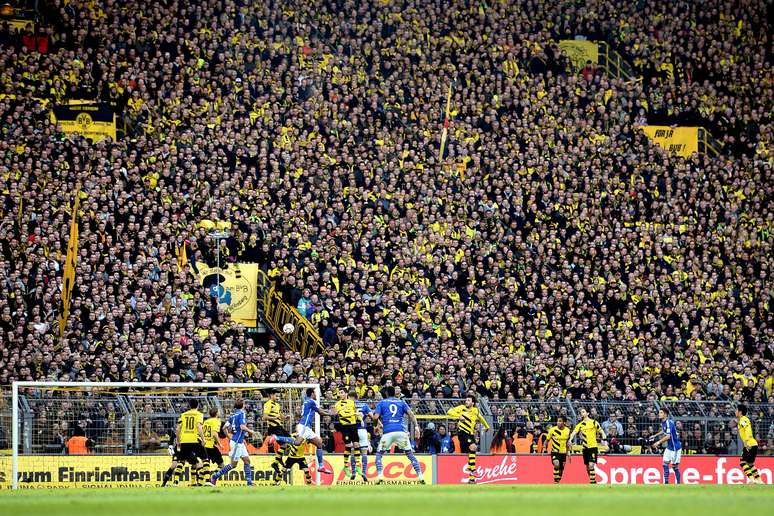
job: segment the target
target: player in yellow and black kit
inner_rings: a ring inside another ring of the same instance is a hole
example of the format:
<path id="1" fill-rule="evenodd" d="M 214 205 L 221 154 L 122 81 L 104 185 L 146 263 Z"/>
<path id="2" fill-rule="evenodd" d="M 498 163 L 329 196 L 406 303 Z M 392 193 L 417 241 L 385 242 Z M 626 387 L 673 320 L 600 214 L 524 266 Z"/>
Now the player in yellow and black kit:
<path id="1" fill-rule="evenodd" d="M 589 479 L 591 484 L 596 484 L 596 479 L 595 466 L 597 461 L 598 451 L 597 435 L 599 434 L 603 440 L 606 439 L 606 435 L 597 421 L 589 417 L 588 411 L 583 407 L 580 411 L 581 420 L 575 427 L 568 440 L 571 444 L 577 434 L 581 434 L 581 440 L 584 462 L 587 468 Z"/>
<path id="2" fill-rule="evenodd" d="M 284 465 L 287 471 L 290 471 L 294 465 L 298 465 L 299 469 L 304 473 L 305 482 L 308 486 L 312 484 L 312 480 L 308 465 L 305 458 L 306 441 L 302 440 L 300 444 L 290 444 L 285 447 L 284 456 L 285 454 Z M 294 432 L 291 437 L 297 437 Z M 279 480 L 275 480 L 275 482 L 279 482 Z"/>
<path id="3" fill-rule="evenodd" d="M 758 447 L 758 443 L 754 436 L 751 422 L 747 415 L 747 406 L 741 403 L 737 408 L 736 415 L 738 419 L 738 429 L 740 438 L 743 444 L 743 448 L 740 465 L 748 479 L 754 483 L 762 483 L 759 471 L 754 465 L 757 455 Z"/>
<path id="4" fill-rule="evenodd" d="M 557 424 L 550 429 L 547 436 L 546 445 L 546 449 L 550 451 L 553 468 L 553 477 L 555 485 L 560 483 L 564 470 L 567 457 L 567 443 L 570 435 L 570 431 L 566 424 L 566 418 L 560 415 L 557 420 Z"/>
<path id="5" fill-rule="evenodd" d="M 458 420 L 458 438 L 460 443 L 461 453 L 468 453 L 468 471 L 469 475 L 468 482 L 472 484 L 475 483 L 476 459 L 477 446 L 475 437 L 477 424 L 480 422 L 488 429 L 490 428 L 487 422 L 481 415 L 479 410 L 476 405 L 476 399 L 473 394 L 466 395 L 464 404 L 453 408 L 448 411 L 447 415 Z"/>
<path id="6" fill-rule="evenodd" d="M 278 391 L 272 390 L 269 394 L 269 399 L 263 404 L 263 411 L 262 420 L 267 423 L 267 430 L 266 434 L 273 437 L 272 441 L 272 445 L 279 444 L 272 465 L 274 482 L 277 482 L 281 474 L 282 460 L 284 446 L 276 441 L 276 436 L 285 437 L 291 436 L 283 426 L 283 421 L 288 418 L 282 414 L 281 406 L 278 400 Z"/>
<path id="7" fill-rule="evenodd" d="M 176 438 L 178 446 L 178 458 L 180 462 L 187 462 L 192 465 L 192 477 L 194 481 L 194 485 L 202 485 L 205 479 L 202 473 L 204 463 L 203 462 L 207 455 L 203 445 L 204 440 L 203 425 L 203 415 L 198 409 L 198 400 L 192 398 L 189 402 L 189 410 L 180 415 L 176 428 Z"/>
<path id="8" fill-rule="evenodd" d="M 335 403 L 334 412 L 338 417 L 339 429 L 342 434 L 345 446 L 344 457 L 344 474 L 350 473 L 350 481 L 354 480 L 358 470 L 357 466 L 350 472 L 351 464 L 351 455 L 354 454 L 355 464 L 358 464 L 360 455 L 359 438 L 357 428 L 357 418 L 358 412 L 355 403 L 356 391 L 349 392 L 342 390 L 340 393 L 340 399 Z"/>
<path id="9" fill-rule="evenodd" d="M 220 449 L 218 447 L 218 437 L 225 437 L 224 424 L 218 417 L 218 408 L 211 408 L 209 414 L 210 417 L 203 423 L 204 446 L 206 454 L 202 475 L 206 479 L 222 468 L 224 463 Z M 217 465 L 217 469 L 213 469 L 213 465 Z"/>

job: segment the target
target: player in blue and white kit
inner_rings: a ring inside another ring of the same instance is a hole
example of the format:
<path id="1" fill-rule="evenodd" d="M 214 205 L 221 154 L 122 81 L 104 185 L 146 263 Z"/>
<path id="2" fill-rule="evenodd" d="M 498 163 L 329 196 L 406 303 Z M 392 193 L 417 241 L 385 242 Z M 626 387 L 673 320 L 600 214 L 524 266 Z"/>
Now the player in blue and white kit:
<path id="1" fill-rule="evenodd" d="M 368 454 L 371 450 L 370 442 L 366 424 L 366 419 L 372 412 L 367 403 L 360 401 L 356 401 L 356 407 L 358 412 L 357 417 L 357 429 L 362 465 L 362 477 L 364 482 L 367 482 L 367 476 Z M 351 470 L 353 473 L 353 479 L 356 466 L 356 456 L 353 454 L 351 458 Z"/>
<path id="2" fill-rule="evenodd" d="M 382 459 L 384 452 L 388 450 L 394 445 L 405 452 L 415 470 L 421 483 L 425 483 L 419 462 L 414 454 L 404 420 L 406 416 L 410 419 L 415 430 L 415 440 L 420 438 L 416 417 L 413 412 L 405 401 L 395 398 L 395 388 L 387 385 L 384 389 L 385 399 L 379 402 L 371 415 L 372 419 L 377 422 L 381 419 L 383 427 L 383 433 L 378 446 L 376 456 L 376 465 L 379 484 L 383 483 L 382 466 Z"/>
<path id="3" fill-rule="evenodd" d="M 326 468 L 323 461 L 322 440 L 313 429 L 316 413 L 325 416 L 330 416 L 330 413 L 321 409 L 316 399 L 316 392 L 314 388 L 308 388 L 306 391 L 306 398 L 303 404 L 301 417 L 296 427 L 296 438 L 279 436 L 275 436 L 276 441 L 285 444 L 291 444 L 298 446 L 304 441 L 312 442 L 317 448 L 316 452 L 317 462 L 317 471 L 321 473 L 332 473 L 332 471 Z"/>
<path id="4" fill-rule="evenodd" d="M 228 419 L 224 428 L 231 434 L 229 455 L 230 463 L 225 466 L 219 471 L 212 476 L 208 484 L 214 486 L 220 478 L 231 470 L 235 468 L 240 458 L 244 463 L 245 478 L 248 486 L 253 486 L 253 474 L 247 449 L 245 444 L 244 439 L 247 434 L 253 435 L 256 433 L 248 427 L 246 423 L 246 413 L 244 403 L 241 399 L 235 402 L 235 412 Z"/>
<path id="5" fill-rule="evenodd" d="M 661 438 L 652 445 L 658 447 L 664 443 L 668 444 L 663 454 L 663 458 L 664 484 L 669 484 L 670 470 L 670 464 L 675 474 L 676 485 L 681 483 L 681 475 L 679 470 L 679 466 L 682 446 L 675 423 L 669 416 L 668 410 L 662 408 L 659 412 L 659 416 L 661 420 L 661 431 L 651 438 Z"/>

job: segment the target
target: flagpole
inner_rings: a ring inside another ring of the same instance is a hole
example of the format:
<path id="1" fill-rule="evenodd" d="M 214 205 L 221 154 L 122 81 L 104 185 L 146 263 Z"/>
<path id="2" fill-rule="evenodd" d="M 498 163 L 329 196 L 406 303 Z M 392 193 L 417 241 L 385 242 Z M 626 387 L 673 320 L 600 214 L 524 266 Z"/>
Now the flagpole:
<path id="1" fill-rule="evenodd" d="M 445 114 L 442 133 L 441 137 L 439 155 L 439 161 L 442 163 L 448 134 L 450 111 L 451 100 L 452 92 L 452 83 L 450 83 L 448 89 L 446 105 Z"/>

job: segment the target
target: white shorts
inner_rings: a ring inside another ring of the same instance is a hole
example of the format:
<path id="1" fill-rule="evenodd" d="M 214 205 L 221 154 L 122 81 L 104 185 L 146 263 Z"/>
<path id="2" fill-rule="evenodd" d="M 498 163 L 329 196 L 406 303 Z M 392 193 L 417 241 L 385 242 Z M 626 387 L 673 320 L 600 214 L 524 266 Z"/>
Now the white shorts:
<path id="1" fill-rule="evenodd" d="M 296 425 L 296 435 L 299 437 L 308 441 L 319 437 L 312 428 L 301 424 Z"/>
<path id="2" fill-rule="evenodd" d="M 368 448 L 370 452 L 370 442 L 367 430 L 365 429 L 358 429 L 358 433 L 359 443 L 360 448 Z"/>
<path id="3" fill-rule="evenodd" d="M 408 434 L 407 432 L 390 432 L 382 436 L 379 443 L 378 448 L 379 451 L 385 451 L 390 449 L 395 444 L 401 451 L 413 451 Z"/>
<path id="4" fill-rule="evenodd" d="M 230 441 L 230 446 L 228 455 L 231 461 L 235 462 L 244 457 L 249 457 L 247 449 L 244 443 L 237 443 L 233 441 Z"/>
<path id="5" fill-rule="evenodd" d="M 663 463 L 679 464 L 681 459 L 681 450 L 673 450 L 665 449 L 663 455 Z"/>

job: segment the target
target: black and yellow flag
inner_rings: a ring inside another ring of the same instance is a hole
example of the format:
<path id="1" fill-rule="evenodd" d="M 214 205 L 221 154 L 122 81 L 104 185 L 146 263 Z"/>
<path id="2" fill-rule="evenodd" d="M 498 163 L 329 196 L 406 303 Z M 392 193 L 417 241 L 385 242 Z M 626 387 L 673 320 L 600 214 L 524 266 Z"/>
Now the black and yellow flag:
<path id="1" fill-rule="evenodd" d="M 62 302 L 62 310 L 59 320 L 59 339 L 62 340 L 69 315 L 72 291 L 75 279 L 75 272 L 78 250 L 79 229 L 78 224 L 78 220 L 80 208 L 80 191 L 76 189 L 72 210 L 69 240 L 64 268 L 61 298 Z"/>

